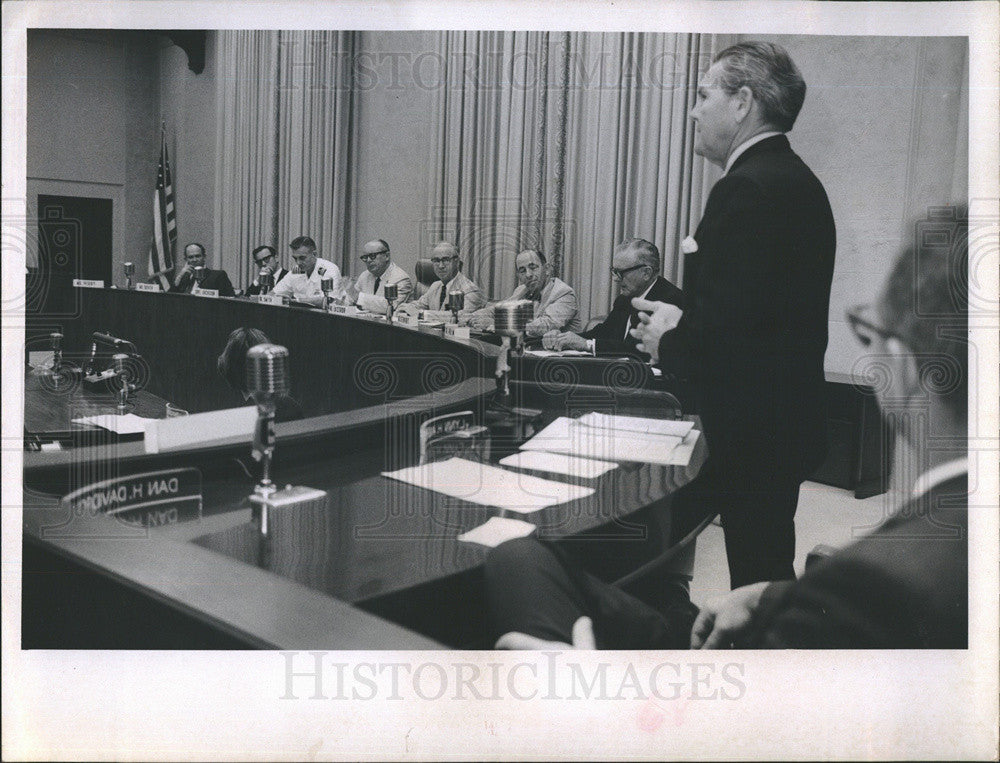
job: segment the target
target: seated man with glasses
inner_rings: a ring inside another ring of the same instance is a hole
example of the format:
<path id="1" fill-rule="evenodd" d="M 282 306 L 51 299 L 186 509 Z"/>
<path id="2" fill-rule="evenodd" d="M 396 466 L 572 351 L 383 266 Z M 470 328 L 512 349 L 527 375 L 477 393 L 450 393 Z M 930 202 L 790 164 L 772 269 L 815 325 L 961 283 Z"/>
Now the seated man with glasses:
<path id="1" fill-rule="evenodd" d="M 278 284 L 290 271 L 282 267 L 278 261 L 277 251 L 272 247 L 264 245 L 255 248 L 252 252 L 252 257 L 257 270 L 257 275 L 251 284 L 244 292 L 244 296 L 258 296 L 261 292 L 261 275 L 265 267 L 272 276 L 271 288 Z"/>
<path id="2" fill-rule="evenodd" d="M 459 313 L 459 320 L 467 319 L 471 314 L 486 305 L 486 298 L 477 284 L 461 273 L 461 265 L 457 248 L 448 242 L 441 241 L 433 247 L 430 258 L 437 280 L 418 300 L 400 305 L 400 310 L 411 314 L 423 311 L 448 312 L 448 293 L 459 292 L 464 294 L 464 307 Z M 448 317 L 442 313 L 442 318 Z"/>
<path id="3" fill-rule="evenodd" d="M 552 330 L 575 330 L 579 328 L 578 301 L 574 290 L 560 279 L 553 276 L 544 254 L 537 250 L 525 250 L 518 254 L 515 260 L 516 274 L 518 285 L 506 301 L 531 300 L 534 305 L 534 319 L 527 324 L 525 332 L 529 337 L 539 337 Z M 494 306 L 490 305 L 474 313 L 469 320 L 470 327 L 479 330 L 491 330 L 494 324 Z"/>
<path id="4" fill-rule="evenodd" d="M 205 267 L 206 259 L 206 250 L 202 244 L 194 242 L 184 246 L 184 264 L 178 270 L 175 265 L 175 273 L 170 280 L 169 293 L 191 293 L 195 287 L 206 290 L 216 290 L 220 296 L 229 297 L 235 296 L 235 291 L 227 274 L 224 270 L 216 270 Z M 195 281 L 195 269 L 199 267 L 203 268 L 203 277 L 200 284 Z"/>
<path id="5" fill-rule="evenodd" d="M 633 238 L 623 242 L 616 247 L 613 256 L 612 279 L 618 283 L 618 294 L 611 311 L 603 322 L 582 333 L 550 331 L 543 336 L 543 347 L 552 350 L 577 350 L 589 352 L 594 355 L 633 356 L 648 360 L 650 356 L 636 349 L 637 341 L 629 332 L 639 324 L 639 311 L 632 307 L 631 300 L 635 297 L 671 304 L 683 308 L 683 293 L 679 288 L 660 275 L 660 253 L 655 245 L 643 239 Z"/>
<path id="6" fill-rule="evenodd" d="M 366 271 L 360 274 L 354 284 L 348 283 L 344 300 L 348 304 L 354 304 L 367 312 L 384 315 L 388 314 L 389 304 L 384 295 L 385 285 L 393 285 L 397 287 L 397 296 L 393 301 L 394 309 L 408 300 L 413 289 L 412 281 L 406 272 L 390 260 L 390 247 L 384 240 L 378 239 L 364 244 L 360 258 L 366 267 Z"/>

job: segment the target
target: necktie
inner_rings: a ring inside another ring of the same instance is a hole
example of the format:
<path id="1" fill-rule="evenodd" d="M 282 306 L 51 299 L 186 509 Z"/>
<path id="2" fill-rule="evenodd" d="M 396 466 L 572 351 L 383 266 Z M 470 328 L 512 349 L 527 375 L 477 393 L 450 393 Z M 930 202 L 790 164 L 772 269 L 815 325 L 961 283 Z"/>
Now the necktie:
<path id="1" fill-rule="evenodd" d="M 376 277 L 373 290 L 373 295 L 377 294 L 381 284 L 381 280 L 380 277 Z"/>
<path id="2" fill-rule="evenodd" d="M 446 285 L 442 281 L 442 286 L 440 300 L 439 310 L 443 310 L 445 306 L 446 296 Z"/>

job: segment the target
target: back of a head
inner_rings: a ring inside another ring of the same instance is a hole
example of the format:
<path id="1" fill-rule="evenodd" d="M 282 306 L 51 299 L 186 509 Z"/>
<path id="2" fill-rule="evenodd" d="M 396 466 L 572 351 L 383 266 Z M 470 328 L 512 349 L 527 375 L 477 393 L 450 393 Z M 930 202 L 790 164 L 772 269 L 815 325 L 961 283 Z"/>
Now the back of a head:
<path id="1" fill-rule="evenodd" d="M 916 357 L 921 385 L 927 393 L 942 400 L 957 424 L 964 425 L 967 414 L 968 372 L 968 211 L 965 205 L 930 208 L 929 216 L 913 225 L 914 242 L 898 258 L 884 286 L 878 305 L 880 317 L 886 327 L 895 333 Z"/>
<path id="2" fill-rule="evenodd" d="M 715 62 L 723 61 L 723 71 L 719 84 L 725 92 L 732 94 L 744 86 L 748 86 L 762 110 L 762 118 L 767 125 L 784 132 L 791 131 L 804 102 L 806 91 L 806 85 L 800 72 L 785 49 L 779 45 L 767 42 L 745 41 L 726 48 L 716 56 Z"/>
<path id="3" fill-rule="evenodd" d="M 247 352 L 251 347 L 264 343 L 270 343 L 269 339 L 261 330 L 254 328 L 242 327 L 234 330 L 230 335 L 226 346 L 217 360 L 217 369 L 220 374 L 234 390 L 246 393 L 246 358 Z"/>

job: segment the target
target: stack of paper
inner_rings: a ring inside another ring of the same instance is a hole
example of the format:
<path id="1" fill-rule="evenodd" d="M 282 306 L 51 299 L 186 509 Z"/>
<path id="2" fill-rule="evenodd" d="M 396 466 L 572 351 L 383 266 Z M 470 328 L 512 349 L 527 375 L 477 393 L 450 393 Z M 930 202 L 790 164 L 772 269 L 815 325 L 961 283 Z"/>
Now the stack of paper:
<path id="1" fill-rule="evenodd" d="M 593 489 L 544 479 L 458 458 L 452 458 L 444 461 L 433 462 L 392 472 L 383 472 L 384 476 L 473 503 L 510 510 L 521 513 L 529 513 L 557 504 L 585 497 L 593 493 Z"/>
<path id="2" fill-rule="evenodd" d="M 498 462 L 502 465 L 566 475 L 586 479 L 594 479 L 609 471 L 618 467 L 618 463 L 582 458 L 558 453 L 539 451 L 523 451 L 503 458 Z"/>
<path id="3" fill-rule="evenodd" d="M 664 465 L 686 465 L 690 458 L 693 446 L 699 435 L 689 422 L 652 420 L 637 420 L 649 423 L 623 422 L 624 417 L 596 414 L 597 418 L 590 418 L 591 424 L 564 417 L 558 418 L 520 447 L 524 450 L 546 451 L 573 455 L 593 459 L 637 462 Z"/>
<path id="4" fill-rule="evenodd" d="M 73 419 L 73 422 L 97 426 L 119 434 L 132 434 L 143 433 L 147 424 L 151 419 L 141 417 L 130 413 L 122 415 L 108 414 L 103 414 Z"/>

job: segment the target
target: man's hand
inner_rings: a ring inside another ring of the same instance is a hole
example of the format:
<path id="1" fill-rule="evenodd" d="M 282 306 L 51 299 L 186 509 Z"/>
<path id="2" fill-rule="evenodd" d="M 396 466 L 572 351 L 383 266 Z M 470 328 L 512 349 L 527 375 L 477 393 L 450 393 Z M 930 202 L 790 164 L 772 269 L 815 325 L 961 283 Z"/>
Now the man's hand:
<path id="1" fill-rule="evenodd" d="M 658 362 L 659 343 L 663 334 L 675 328 L 684 312 L 675 305 L 636 298 L 632 300 L 632 306 L 640 312 L 640 324 L 630 331 L 631 335 L 639 340 L 638 349 L 649 354 L 654 362 Z"/>
<path id="2" fill-rule="evenodd" d="M 771 584 L 768 582 L 760 582 L 736 589 L 724 595 L 709 600 L 701 610 L 692 628 L 691 637 L 691 649 L 731 648 L 735 639 L 748 627 L 765 589 Z"/>
<path id="3" fill-rule="evenodd" d="M 596 649 L 596 643 L 593 631 L 593 625 L 590 617 L 582 616 L 574 624 L 572 632 L 572 644 L 555 641 L 547 641 L 519 632 L 510 632 L 501 636 L 496 643 L 495 649 L 514 650 L 584 649 L 589 650 Z"/>
<path id="4" fill-rule="evenodd" d="M 353 281 L 346 279 L 345 280 L 346 285 L 342 299 L 344 305 L 352 305 L 356 304 L 360 293 Z"/>
<path id="5" fill-rule="evenodd" d="M 542 340 L 543 348 L 556 351 L 569 350 L 587 351 L 588 347 L 587 340 L 577 334 L 570 332 L 559 332 L 557 329 L 544 334 Z"/>
<path id="6" fill-rule="evenodd" d="M 468 325 L 473 329 L 480 331 L 487 331 L 493 328 L 493 317 L 487 313 L 482 314 L 474 313 L 468 319 Z"/>

